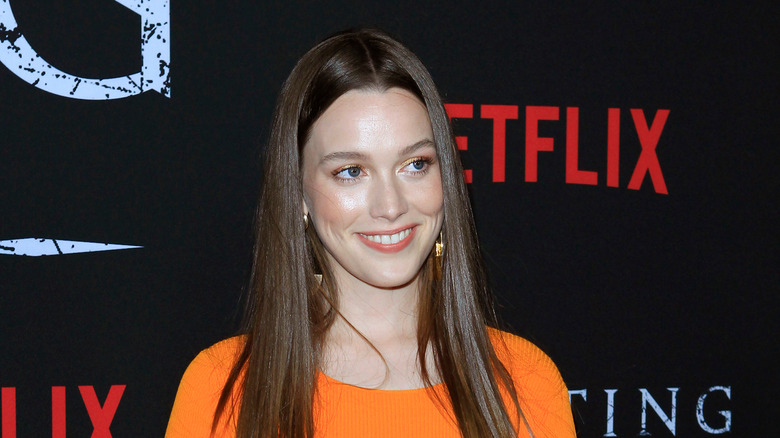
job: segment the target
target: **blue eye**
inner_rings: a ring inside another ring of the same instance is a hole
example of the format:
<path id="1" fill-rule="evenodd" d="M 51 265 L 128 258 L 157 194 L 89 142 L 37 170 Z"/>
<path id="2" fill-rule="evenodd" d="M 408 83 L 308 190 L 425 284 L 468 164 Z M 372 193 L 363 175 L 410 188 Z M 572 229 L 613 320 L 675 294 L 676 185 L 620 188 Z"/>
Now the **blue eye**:
<path id="1" fill-rule="evenodd" d="M 421 157 L 408 160 L 404 166 L 404 169 L 408 172 L 421 175 L 426 173 L 431 165 L 433 161 L 429 158 Z"/>
<path id="2" fill-rule="evenodd" d="M 360 177 L 362 172 L 363 172 L 361 168 L 357 166 L 349 166 L 351 167 L 344 168 L 336 172 L 335 176 L 340 179 L 354 179 Z"/>
<path id="3" fill-rule="evenodd" d="M 423 160 L 417 160 L 411 163 L 413 168 L 418 171 L 423 170 L 425 167 L 427 163 Z"/>

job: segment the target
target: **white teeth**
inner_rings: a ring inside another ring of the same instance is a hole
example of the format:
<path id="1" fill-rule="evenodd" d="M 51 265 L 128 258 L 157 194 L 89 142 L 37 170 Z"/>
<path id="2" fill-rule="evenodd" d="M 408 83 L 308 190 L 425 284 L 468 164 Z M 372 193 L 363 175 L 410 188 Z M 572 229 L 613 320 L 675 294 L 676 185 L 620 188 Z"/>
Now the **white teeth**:
<path id="1" fill-rule="evenodd" d="M 391 235 L 374 235 L 360 234 L 364 237 L 373 242 L 387 245 L 388 244 L 394 244 L 399 242 L 409 236 L 411 232 L 411 228 Z"/>

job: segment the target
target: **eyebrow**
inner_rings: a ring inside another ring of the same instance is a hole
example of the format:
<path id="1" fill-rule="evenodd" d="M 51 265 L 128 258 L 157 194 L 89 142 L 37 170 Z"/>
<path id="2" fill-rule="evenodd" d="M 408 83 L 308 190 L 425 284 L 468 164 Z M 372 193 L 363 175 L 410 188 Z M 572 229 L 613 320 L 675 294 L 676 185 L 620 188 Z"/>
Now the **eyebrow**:
<path id="1" fill-rule="evenodd" d="M 321 163 L 325 163 L 331 161 L 363 160 L 368 159 L 366 155 L 360 152 L 342 151 L 327 154 L 321 159 Z"/>
<path id="2" fill-rule="evenodd" d="M 321 159 L 321 163 L 332 161 L 351 160 L 366 160 L 368 159 L 367 155 L 361 152 L 351 151 L 337 151 L 326 155 Z M 436 147 L 433 141 L 426 138 L 408 146 L 399 151 L 399 156 L 403 156 L 411 154 L 424 147 Z"/>
<path id="3" fill-rule="evenodd" d="M 435 147 L 435 143 L 431 140 L 426 138 L 406 147 L 399 152 L 399 156 L 409 155 L 424 147 Z"/>

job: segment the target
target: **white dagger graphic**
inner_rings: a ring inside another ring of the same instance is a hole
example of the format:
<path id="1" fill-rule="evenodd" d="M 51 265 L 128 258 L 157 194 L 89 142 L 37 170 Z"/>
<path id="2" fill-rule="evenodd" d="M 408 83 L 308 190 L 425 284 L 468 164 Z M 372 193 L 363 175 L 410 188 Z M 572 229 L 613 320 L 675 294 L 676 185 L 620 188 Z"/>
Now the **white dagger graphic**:
<path id="1" fill-rule="evenodd" d="M 33 256 L 38 256 L 59 255 L 90 252 L 95 252 L 130 249 L 143 248 L 142 246 L 101 243 L 42 238 L 25 238 L 21 239 L 16 239 L 0 241 L 0 255 Z"/>

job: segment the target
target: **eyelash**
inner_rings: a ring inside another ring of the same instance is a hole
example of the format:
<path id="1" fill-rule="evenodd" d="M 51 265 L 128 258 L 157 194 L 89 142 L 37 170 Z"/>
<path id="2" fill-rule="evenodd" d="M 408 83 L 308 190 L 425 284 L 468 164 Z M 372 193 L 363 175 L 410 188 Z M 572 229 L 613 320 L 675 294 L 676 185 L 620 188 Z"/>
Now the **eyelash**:
<path id="1" fill-rule="evenodd" d="M 432 165 L 434 161 L 431 157 L 424 157 L 416 157 L 408 160 L 402 165 L 402 169 L 407 167 L 413 164 L 418 162 L 422 162 L 425 167 L 419 170 L 412 170 L 412 173 L 418 175 L 422 175 L 426 174 L 429 170 L 430 166 Z"/>
<path id="2" fill-rule="evenodd" d="M 346 182 L 348 183 L 353 182 L 361 176 L 349 177 L 344 177 L 340 175 L 352 169 L 357 169 L 364 173 L 364 169 L 360 166 L 356 165 L 349 165 L 338 169 L 332 173 L 335 179 L 341 182 Z"/>
<path id="3" fill-rule="evenodd" d="M 333 177 L 337 180 L 343 182 L 353 182 L 360 178 L 365 171 L 364 167 L 357 165 L 348 165 L 338 169 L 333 172 Z M 428 172 L 430 167 L 434 162 L 433 158 L 427 157 L 416 157 L 405 161 L 401 167 L 403 169 L 415 163 L 422 162 L 426 166 L 422 169 L 409 171 L 414 175 L 423 175 Z M 361 171 L 361 175 L 350 177 L 338 176 L 352 169 L 357 169 Z"/>

